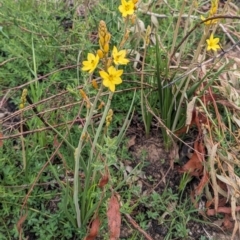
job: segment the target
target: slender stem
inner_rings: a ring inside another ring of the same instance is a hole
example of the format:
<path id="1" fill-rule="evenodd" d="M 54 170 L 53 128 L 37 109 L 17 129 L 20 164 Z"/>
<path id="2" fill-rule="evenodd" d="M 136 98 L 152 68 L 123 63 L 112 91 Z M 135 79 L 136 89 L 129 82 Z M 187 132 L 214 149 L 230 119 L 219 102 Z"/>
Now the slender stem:
<path id="1" fill-rule="evenodd" d="M 26 170 L 27 163 L 26 162 L 26 158 L 25 145 L 24 138 L 22 134 L 20 137 L 22 145 L 22 151 L 23 165 L 23 169 Z M 21 116 L 20 129 L 21 133 L 23 133 L 23 112 L 21 112 Z"/>
<path id="2" fill-rule="evenodd" d="M 100 97 L 103 89 L 103 85 L 101 85 L 101 86 L 92 105 L 83 128 L 79 141 L 78 146 L 75 150 L 74 156 L 75 162 L 74 181 L 74 194 L 73 198 L 77 215 L 77 222 L 78 228 L 81 228 L 81 214 L 78 201 L 79 187 L 79 163 L 80 155 L 82 151 L 84 139 L 84 137 L 87 131 L 87 129 L 91 121 L 91 119 L 94 113 L 98 100 Z"/>
<path id="3" fill-rule="evenodd" d="M 112 92 L 110 92 L 108 99 L 108 101 L 104 110 L 104 112 L 101 118 L 101 120 L 96 133 L 94 139 L 91 150 L 90 155 L 90 161 L 92 159 L 94 150 L 99 136 L 102 129 L 102 127 L 104 123 L 110 107 L 112 99 L 114 93 Z M 89 164 L 91 164 L 91 163 L 89 160 Z"/>
<path id="4" fill-rule="evenodd" d="M 171 49 L 171 53 L 170 55 L 171 57 L 174 51 L 174 47 L 176 46 L 176 41 L 178 37 L 178 33 L 180 28 L 181 30 L 180 26 L 180 22 L 181 24 L 182 17 L 186 3 L 186 1 L 184 0 L 182 4 L 182 7 L 181 7 L 177 22 L 177 24 L 176 24 L 174 33 L 172 45 Z M 171 61 L 171 58 L 169 58 L 169 61 Z M 169 66 L 169 63 L 168 64 Z"/>
<path id="5" fill-rule="evenodd" d="M 142 116 L 145 128 L 145 130 L 148 136 L 148 132 L 146 118 L 146 112 L 145 112 L 146 110 L 144 106 L 144 88 L 143 84 L 144 78 L 144 65 L 146 56 L 147 48 L 147 44 L 145 44 L 144 53 L 142 63 L 141 78 L 141 108 Z"/>

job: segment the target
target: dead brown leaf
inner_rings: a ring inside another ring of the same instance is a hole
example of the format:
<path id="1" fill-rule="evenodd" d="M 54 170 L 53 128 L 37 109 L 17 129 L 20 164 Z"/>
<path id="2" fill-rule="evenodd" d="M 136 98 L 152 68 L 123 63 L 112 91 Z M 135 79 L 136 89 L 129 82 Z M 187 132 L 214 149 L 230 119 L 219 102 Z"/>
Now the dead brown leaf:
<path id="1" fill-rule="evenodd" d="M 3 145 L 3 140 L 0 139 L 0 147 L 4 146 Z M 0 138 L 4 137 L 3 136 L 3 135 L 0 131 Z"/>
<path id="2" fill-rule="evenodd" d="M 27 214 L 23 215 L 22 215 L 18 221 L 17 224 L 17 229 L 20 236 L 21 236 L 22 226 L 25 221 L 27 217 Z"/>
<path id="3" fill-rule="evenodd" d="M 113 194 L 110 199 L 109 203 L 108 204 L 108 209 L 107 213 L 108 221 L 108 228 L 109 232 L 110 240 L 115 240 L 119 239 L 120 233 L 121 221 L 120 206 L 117 197 Z"/>
<path id="4" fill-rule="evenodd" d="M 133 146 L 135 145 L 136 141 L 136 135 L 135 135 L 131 137 L 127 143 L 127 147 L 128 149 Z"/>
<path id="5" fill-rule="evenodd" d="M 103 188 L 108 182 L 109 178 L 108 174 L 104 174 L 104 176 L 103 174 L 99 182 L 98 186 L 101 188 Z"/>
<path id="6" fill-rule="evenodd" d="M 185 125 L 188 126 L 192 123 L 193 113 L 195 107 L 195 103 L 197 98 L 196 95 L 187 105 L 187 111 L 186 115 L 187 113 L 186 121 Z"/>
<path id="7" fill-rule="evenodd" d="M 192 176 L 200 177 L 202 175 L 203 165 L 201 161 L 200 162 L 198 156 L 196 152 L 194 152 L 191 158 L 180 170 L 180 172 L 184 172 L 188 173 Z"/>
<path id="8" fill-rule="evenodd" d="M 233 222 L 231 220 L 231 215 L 229 214 L 225 214 L 224 219 L 223 225 L 225 229 L 229 229 L 227 230 L 233 229 Z"/>
<path id="9" fill-rule="evenodd" d="M 83 239 L 86 240 L 93 240 L 97 237 L 100 225 L 100 221 L 98 216 L 92 221 L 91 225 L 91 229 L 90 227 L 89 234 Z"/>
<path id="10" fill-rule="evenodd" d="M 200 181 L 197 187 L 196 188 L 195 193 L 197 196 L 201 196 L 200 195 L 203 191 L 204 187 L 205 187 L 209 180 L 209 175 L 205 170 L 203 173 L 203 176 Z"/>
<path id="11" fill-rule="evenodd" d="M 232 211 L 231 207 L 218 207 L 217 212 L 217 213 L 219 213 L 231 214 Z M 216 211 L 213 209 L 208 209 L 207 211 L 207 215 L 210 216 L 214 216 L 216 213 Z M 240 206 L 237 206 L 235 210 L 237 212 L 239 212 L 240 210 Z"/>

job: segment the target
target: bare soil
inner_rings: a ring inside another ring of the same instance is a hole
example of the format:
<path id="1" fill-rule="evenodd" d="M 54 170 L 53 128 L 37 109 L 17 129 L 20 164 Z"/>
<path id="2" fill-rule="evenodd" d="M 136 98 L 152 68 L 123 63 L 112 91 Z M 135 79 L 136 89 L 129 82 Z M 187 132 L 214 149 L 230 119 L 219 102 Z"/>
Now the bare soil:
<path id="1" fill-rule="evenodd" d="M 146 164 L 142 169 L 143 175 L 147 177 L 141 180 L 143 184 L 142 190 L 143 194 L 149 194 L 154 191 L 161 195 L 166 188 L 170 188 L 173 194 L 179 194 L 179 186 L 182 176 L 182 174 L 178 172 L 181 163 L 176 163 L 176 158 L 178 149 L 171 148 L 169 152 L 165 149 L 160 129 L 154 128 L 151 131 L 149 137 L 145 137 L 144 126 L 133 120 L 133 124 L 129 129 L 127 135 L 129 139 L 129 149 L 133 158 L 131 165 L 133 168 L 144 160 Z M 191 220 L 187 222 L 188 237 L 183 239 L 192 239 L 196 240 L 205 239 L 231 239 L 231 233 L 227 233 L 222 230 L 220 226 L 216 226 L 219 219 L 215 217 L 210 219 L 204 219 L 202 215 L 197 212 L 190 213 L 192 217 L 201 221 L 202 222 Z M 163 240 L 168 233 L 170 224 L 168 218 L 166 218 L 166 222 L 161 224 L 157 220 L 149 219 L 148 229 L 146 231 L 153 240 Z M 188 185 L 183 195 L 184 197 L 178 202 L 175 204 L 181 204 L 186 198 L 190 198 L 191 189 L 194 185 L 194 183 L 198 179 L 193 179 Z M 147 206 L 141 206 L 133 211 L 131 217 L 134 219 L 139 212 L 146 212 L 151 209 Z M 126 226 L 123 226 L 122 235 L 122 239 L 130 239 L 131 231 L 128 231 Z M 171 207 L 170 211 L 174 211 L 176 209 L 177 205 Z M 181 238 L 173 238 L 179 240 L 184 238 L 180 237 Z M 149 181 L 149 176 L 152 181 Z"/>

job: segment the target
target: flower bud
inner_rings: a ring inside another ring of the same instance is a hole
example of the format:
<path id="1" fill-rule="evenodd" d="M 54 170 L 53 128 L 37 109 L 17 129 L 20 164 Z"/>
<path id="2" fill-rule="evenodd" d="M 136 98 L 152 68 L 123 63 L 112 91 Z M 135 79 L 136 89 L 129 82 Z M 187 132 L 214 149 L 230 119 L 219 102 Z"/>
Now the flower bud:
<path id="1" fill-rule="evenodd" d="M 102 57 L 103 59 L 104 54 L 102 50 L 98 49 L 100 50 L 97 50 L 97 54 L 101 60 Z"/>
<path id="2" fill-rule="evenodd" d="M 99 36 L 100 37 L 104 37 L 106 35 L 107 31 L 106 23 L 102 20 L 101 20 L 99 24 L 98 32 Z"/>
<path id="3" fill-rule="evenodd" d="M 107 61 L 107 68 L 111 66 L 112 64 L 112 58 L 109 58 Z"/>
<path id="4" fill-rule="evenodd" d="M 85 92 L 83 91 L 85 90 L 80 89 L 79 91 L 81 96 L 83 99 L 87 99 L 87 96 Z"/>
<path id="5" fill-rule="evenodd" d="M 107 44 L 110 40 L 111 36 L 111 34 L 110 33 L 106 33 L 106 34 L 104 39 Z"/>
<path id="6" fill-rule="evenodd" d="M 97 91 L 98 87 L 98 84 L 96 80 L 94 78 L 92 81 L 92 85 Z"/>
<path id="7" fill-rule="evenodd" d="M 108 183 L 109 179 L 109 178 L 108 174 L 104 174 L 106 175 L 103 175 L 99 182 L 98 186 L 101 188 L 102 188 Z"/>
<path id="8" fill-rule="evenodd" d="M 107 43 L 106 42 L 103 48 L 103 50 L 105 53 L 109 52 L 109 44 Z"/>
<path id="9" fill-rule="evenodd" d="M 20 103 L 19 108 L 19 109 L 23 109 L 24 108 L 24 104 L 22 103 Z"/>
<path id="10" fill-rule="evenodd" d="M 111 109 L 110 108 L 106 117 L 106 126 L 108 127 L 112 121 L 113 115 L 113 110 Z"/>
<path id="11" fill-rule="evenodd" d="M 98 110 L 101 110 L 105 105 L 105 104 L 102 100 L 98 107 Z"/>
<path id="12" fill-rule="evenodd" d="M 102 49 L 105 43 L 104 38 L 102 37 L 100 37 L 99 41 L 99 45 Z"/>

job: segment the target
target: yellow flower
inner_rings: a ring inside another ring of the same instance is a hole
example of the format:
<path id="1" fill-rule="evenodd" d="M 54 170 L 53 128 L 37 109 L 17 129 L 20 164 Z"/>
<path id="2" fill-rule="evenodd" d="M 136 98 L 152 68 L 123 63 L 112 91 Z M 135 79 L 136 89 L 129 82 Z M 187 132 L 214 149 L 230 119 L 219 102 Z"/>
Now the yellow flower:
<path id="1" fill-rule="evenodd" d="M 219 0 L 211 0 L 211 4 L 215 6 L 218 6 Z"/>
<path id="2" fill-rule="evenodd" d="M 214 39 L 213 34 L 211 34 L 210 38 L 206 40 L 207 44 L 207 51 L 208 51 L 212 49 L 214 51 L 218 51 L 216 50 L 221 48 L 220 47 L 218 43 L 219 43 L 219 38 L 215 38 Z"/>
<path id="3" fill-rule="evenodd" d="M 131 0 L 129 1 L 121 0 L 121 4 L 123 5 L 120 5 L 118 9 L 119 9 L 119 10 L 122 14 L 123 17 L 125 17 L 129 15 L 132 15 L 134 13 L 134 9 L 135 5 L 134 4 Z"/>
<path id="4" fill-rule="evenodd" d="M 108 72 L 102 71 L 99 72 L 99 73 L 103 80 L 103 84 L 104 86 L 109 88 L 110 91 L 114 92 L 115 90 L 115 85 L 121 84 L 122 82 L 121 76 L 123 72 L 123 70 L 117 70 L 115 67 L 111 66 L 110 66 L 107 71 Z"/>
<path id="5" fill-rule="evenodd" d="M 213 17 L 215 17 L 213 16 L 217 13 L 218 7 L 218 0 L 211 0 L 211 7 L 209 11 L 209 15 L 208 18 Z M 216 24 L 218 21 L 218 19 L 213 19 L 215 20 L 210 20 L 203 23 L 206 25 Z M 201 15 L 201 19 L 202 21 L 206 20 L 206 18 L 202 16 Z"/>
<path id="6" fill-rule="evenodd" d="M 88 53 L 87 60 L 88 61 L 83 61 L 83 65 L 82 70 L 85 71 L 89 71 L 89 73 L 93 72 L 97 66 L 99 61 L 99 57 L 97 53 L 96 57 L 94 54 L 90 53 Z"/>
<path id="7" fill-rule="evenodd" d="M 206 25 L 216 24 L 218 21 L 218 19 L 212 19 L 214 20 L 209 20 L 203 23 Z M 201 15 L 201 20 L 203 21 L 207 19 L 205 17 Z M 212 17 L 214 16 L 210 16 L 208 17 Z"/>
<path id="8" fill-rule="evenodd" d="M 129 61 L 126 57 L 125 59 L 126 54 L 126 50 L 122 50 L 118 51 L 116 47 L 114 46 L 112 53 L 114 63 L 117 65 L 121 64 L 122 65 L 126 65 Z"/>
<path id="9" fill-rule="evenodd" d="M 212 16 L 216 14 L 218 8 L 216 6 L 212 6 L 209 11 L 209 15 Z"/>

